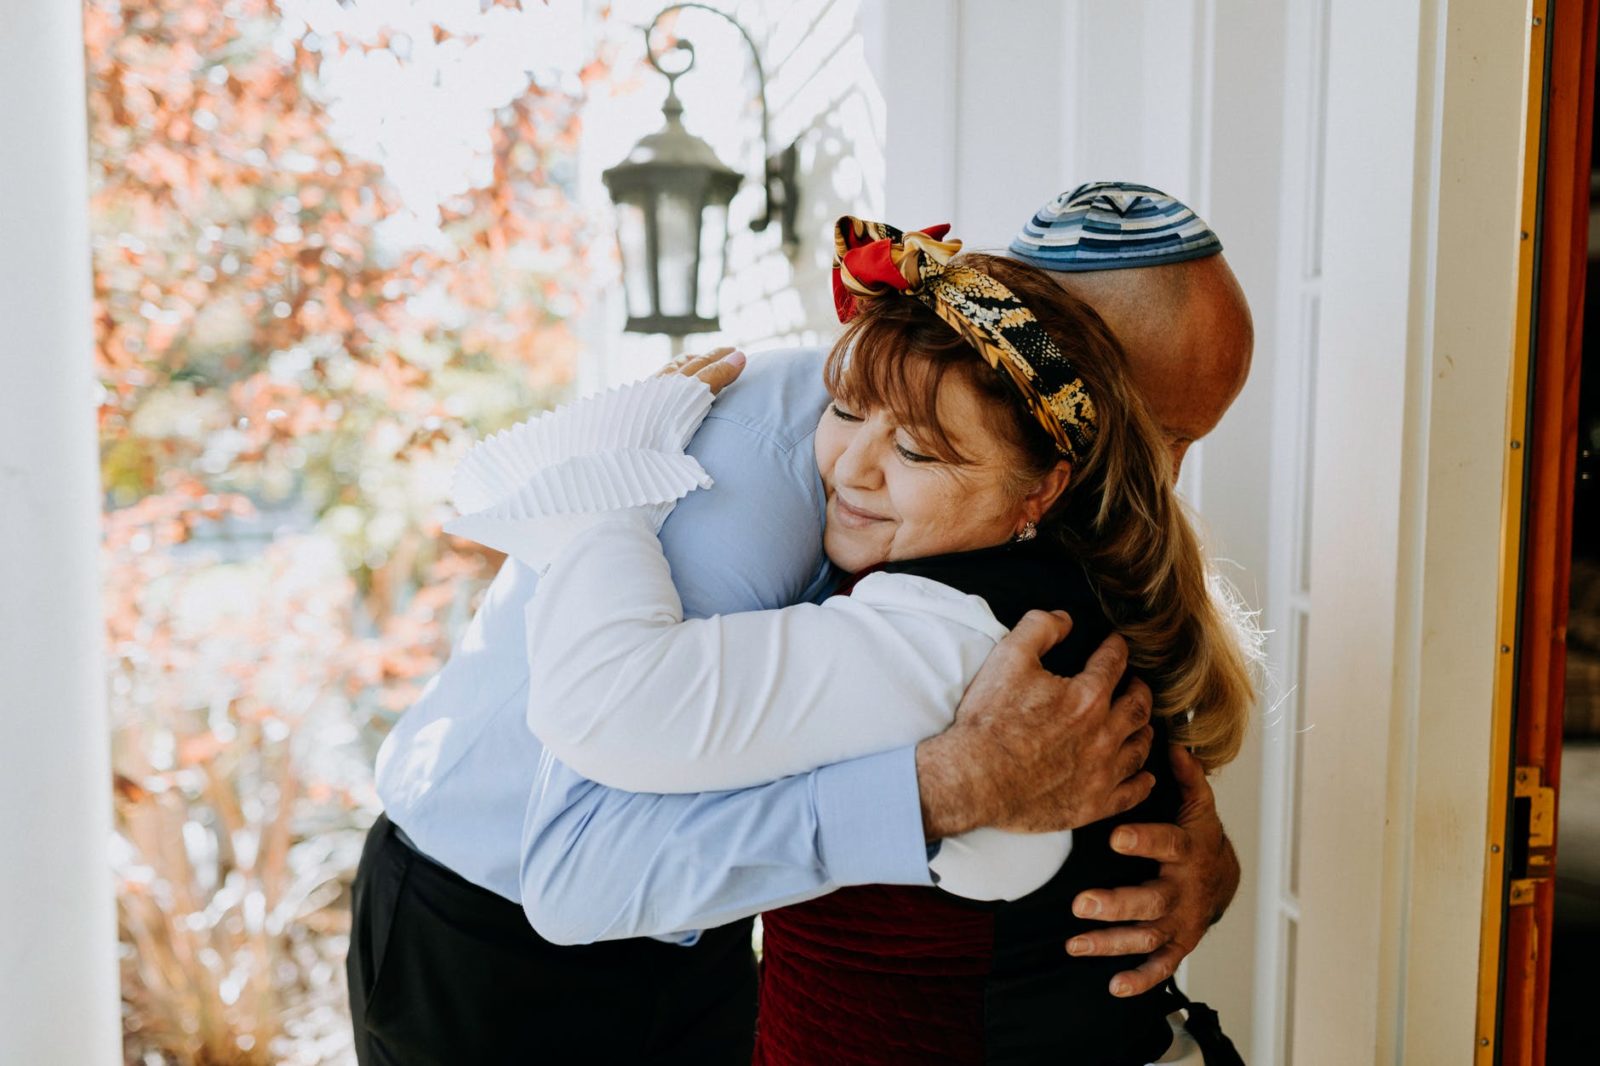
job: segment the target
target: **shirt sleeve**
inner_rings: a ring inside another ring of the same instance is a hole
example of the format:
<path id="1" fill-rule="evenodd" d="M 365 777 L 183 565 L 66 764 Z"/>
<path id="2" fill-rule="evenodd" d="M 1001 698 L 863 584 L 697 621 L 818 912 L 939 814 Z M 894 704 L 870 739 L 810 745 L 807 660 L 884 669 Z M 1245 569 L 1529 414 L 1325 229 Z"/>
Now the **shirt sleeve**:
<path id="1" fill-rule="evenodd" d="M 697 932 L 775 907 L 808 900 L 848 885 L 874 883 L 921 885 L 932 884 L 922 835 L 913 750 L 906 748 L 830 766 L 749 789 L 689 795 L 630 793 L 599 786 L 547 755 L 524 822 L 520 894 L 529 920 L 545 939 L 565 945 L 648 935 L 691 944 Z"/>
<path id="2" fill-rule="evenodd" d="M 648 524 L 629 514 L 596 527 L 556 557 L 526 612 L 530 685 L 529 726 L 551 752 L 578 772 L 607 785 L 636 791 L 687 792 L 741 788 L 834 762 L 913 743 L 947 728 L 966 686 L 1005 631 L 983 600 L 926 578 L 902 574 L 874 574 L 859 583 L 851 596 L 773 610 L 686 620 L 665 558 Z"/>
<path id="3" fill-rule="evenodd" d="M 914 743 L 947 727 L 966 687 L 1005 630 L 982 600 L 931 580 L 904 574 L 874 574 L 859 582 L 852 596 L 776 610 L 685 621 L 659 541 L 641 521 L 621 516 L 596 528 L 556 557 L 527 613 L 531 686 L 541 697 L 529 703 L 529 725 L 550 752 L 580 774 L 617 788 L 664 794 L 738 789 L 837 762 Z M 931 867 L 942 889 L 974 899 L 1016 899 L 1046 883 L 1070 853 L 1071 833 L 1023 834 L 983 829 L 945 842 Z"/>
<path id="4" fill-rule="evenodd" d="M 714 924 L 857 882 L 926 883 L 931 876 L 922 837 L 912 749 L 888 735 L 841 751 L 844 762 L 766 785 L 696 795 L 630 794 L 603 787 L 551 757 L 527 813 L 519 874 L 529 917 L 553 936 L 577 940 L 678 931 Z M 809 450 L 768 436 L 747 408 L 703 425 L 691 457 L 682 454 L 683 444 L 705 413 L 706 397 L 672 385 L 642 384 L 636 396 L 592 401 L 476 449 L 471 470 L 458 479 L 455 495 L 465 515 L 450 530 L 486 542 L 541 570 L 583 531 L 616 523 L 644 532 L 669 591 L 673 587 L 653 534 L 677 498 L 710 482 L 699 457 L 720 483 L 737 490 L 741 473 L 756 483 L 738 492 L 692 493 L 661 534 L 677 551 L 690 613 L 776 606 L 822 580 L 814 562 L 821 527 Z M 1054 859 L 1024 863 L 956 862 L 968 850 L 947 841 L 932 870 L 951 891 L 980 898 L 1013 898 L 1037 886 L 1004 879 L 1008 870 L 1056 869 L 1067 843 L 1036 836 L 1029 843 L 1049 849 Z M 653 417 L 590 419 L 584 411 L 621 403 L 657 405 Z M 899 748 L 892 775 L 882 774 L 884 756 L 848 760 L 848 753 Z M 534 683 L 529 708 L 562 708 L 557 694 Z M 657 706 L 657 694 L 647 686 L 634 692 L 636 708 Z M 797 768 L 829 763 L 829 757 L 790 754 Z M 944 708 L 952 711 L 965 683 L 945 693 Z M 619 443 L 610 429 L 621 422 L 635 438 Z M 853 609 L 865 609 L 873 590 L 859 590 Z M 750 784 L 788 771 L 767 770 Z M 936 723 L 906 739 L 938 731 Z M 610 458 L 621 447 L 621 470 Z"/>
<path id="5" fill-rule="evenodd" d="M 715 405 L 688 448 L 716 483 L 709 491 L 693 491 L 677 502 L 658 534 L 687 617 L 703 618 L 718 614 L 775 608 L 816 600 L 837 582 L 839 573 L 827 564 L 821 549 L 825 501 L 809 434 L 797 440 L 768 434 L 738 417 L 743 409 L 727 416 Z M 719 405 L 742 397 L 719 397 Z"/>
<path id="6" fill-rule="evenodd" d="M 474 444 L 458 466 L 452 479 L 451 496 L 460 514 L 444 524 L 445 531 L 496 548 L 540 572 L 571 541 L 614 514 L 629 514 L 658 531 L 677 500 L 698 488 L 710 488 L 713 479 L 685 447 L 711 408 L 711 389 L 696 379 L 674 375 L 648 379 L 598 393 L 536 416 Z"/>

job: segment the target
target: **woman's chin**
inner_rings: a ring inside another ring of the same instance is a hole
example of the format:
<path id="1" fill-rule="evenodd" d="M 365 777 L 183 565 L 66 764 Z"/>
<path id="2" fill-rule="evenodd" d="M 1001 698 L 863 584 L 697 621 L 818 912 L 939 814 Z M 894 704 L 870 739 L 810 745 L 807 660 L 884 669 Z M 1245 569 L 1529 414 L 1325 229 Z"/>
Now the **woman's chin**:
<path id="1" fill-rule="evenodd" d="M 858 542 L 852 537 L 839 536 L 830 531 L 824 536 L 824 552 L 829 561 L 836 567 L 848 573 L 858 573 L 886 561 L 886 552 Z"/>

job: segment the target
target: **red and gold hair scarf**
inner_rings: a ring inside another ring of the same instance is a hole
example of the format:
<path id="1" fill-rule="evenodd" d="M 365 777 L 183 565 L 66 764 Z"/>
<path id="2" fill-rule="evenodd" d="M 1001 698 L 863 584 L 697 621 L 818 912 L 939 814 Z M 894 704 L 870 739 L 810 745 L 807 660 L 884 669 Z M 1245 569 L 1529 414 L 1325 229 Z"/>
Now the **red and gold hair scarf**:
<path id="1" fill-rule="evenodd" d="M 960 240 L 946 240 L 948 224 L 905 233 L 887 224 L 842 215 L 836 224 L 833 289 L 840 322 L 849 322 L 858 312 L 861 300 L 899 294 L 914 297 L 934 311 L 1012 384 L 1035 419 L 1048 431 L 1064 458 L 1081 462 L 1095 438 L 1096 410 L 1073 363 L 1063 354 L 1034 315 L 1011 290 L 990 275 L 951 260 L 961 248 Z"/>

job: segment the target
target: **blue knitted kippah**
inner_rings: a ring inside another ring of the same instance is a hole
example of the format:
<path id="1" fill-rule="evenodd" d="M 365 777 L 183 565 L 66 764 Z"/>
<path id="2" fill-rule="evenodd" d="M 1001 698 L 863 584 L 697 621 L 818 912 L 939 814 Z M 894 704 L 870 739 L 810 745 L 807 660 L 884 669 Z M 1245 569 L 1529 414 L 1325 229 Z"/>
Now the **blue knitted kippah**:
<path id="1" fill-rule="evenodd" d="M 1008 251 L 1017 258 L 1044 269 L 1061 272 L 1101 271 L 1174 263 L 1219 254 L 1223 248 L 1217 236 L 1187 205 L 1150 186 L 1121 182 L 1090 182 L 1060 195 L 1041 207 L 1012 241 Z"/>

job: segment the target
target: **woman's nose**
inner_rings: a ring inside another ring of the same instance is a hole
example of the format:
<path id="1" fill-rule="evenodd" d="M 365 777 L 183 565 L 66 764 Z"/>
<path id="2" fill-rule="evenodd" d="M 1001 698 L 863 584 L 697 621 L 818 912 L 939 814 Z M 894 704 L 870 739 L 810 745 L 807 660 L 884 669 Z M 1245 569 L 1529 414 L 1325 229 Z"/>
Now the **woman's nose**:
<path id="1" fill-rule="evenodd" d="M 864 425 L 859 431 L 851 435 L 850 443 L 840 455 L 835 465 L 835 480 L 850 487 L 867 490 L 874 489 L 882 485 L 881 445 L 876 438 Z"/>

